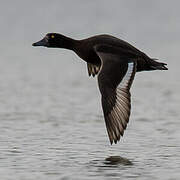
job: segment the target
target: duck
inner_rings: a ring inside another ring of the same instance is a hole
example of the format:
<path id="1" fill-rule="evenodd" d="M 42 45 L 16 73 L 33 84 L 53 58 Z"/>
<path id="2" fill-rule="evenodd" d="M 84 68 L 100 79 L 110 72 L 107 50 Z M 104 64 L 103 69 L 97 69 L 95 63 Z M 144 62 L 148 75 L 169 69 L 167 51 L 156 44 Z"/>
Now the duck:
<path id="1" fill-rule="evenodd" d="M 43 39 L 39 41 L 32 44 L 32 46 L 41 46 L 49 48 L 62 48 L 74 51 L 79 57 L 87 63 L 87 69 L 88 75 L 93 77 L 97 76 L 98 84 L 101 95 L 101 101 L 104 118 L 107 131 L 109 139 L 111 145 L 119 141 L 123 135 L 129 121 L 131 109 L 131 96 L 130 89 L 136 73 L 143 71 L 168 70 L 167 64 L 162 62 L 158 62 L 156 58 L 151 58 L 143 52 L 138 49 L 129 43 L 125 41 L 115 37 L 107 34 L 97 35 L 81 40 L 77 40 L 58 33 L 47 33 Z"/>

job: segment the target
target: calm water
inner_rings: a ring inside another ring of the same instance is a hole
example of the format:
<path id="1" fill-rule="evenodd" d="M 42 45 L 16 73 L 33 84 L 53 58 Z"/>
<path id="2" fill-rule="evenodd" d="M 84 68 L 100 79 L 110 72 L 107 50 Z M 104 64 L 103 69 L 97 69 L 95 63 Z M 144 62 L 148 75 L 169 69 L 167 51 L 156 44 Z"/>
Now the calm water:
<path id="1" fill-rule="evenodd" d="M 96 1 L 36 1 L 1 1 L 0 13 L 1 29 L 1 41 L 0 46 L 1 52 L 0 67 L 0 177 L 4 180 L 14 179 L 23 180 L 60 180 L 87 180 L 105 179 L 109 180 L 120 179 L 180 179 L 180 173 L 180 82 L 179 75 L 180 57 L 179 50 L 180 44 L 179 1 L 158 1 L 142 2 L 128 1 L 124 2 Z M 99 91 L 97 87 L 96 79 L 88 77 L 85 63 L 70 51 L 62 50 L 30 47 L 32 43 L 40 39 L 46 32 L 59 32 L 79 39 L 96 34 L 108 33 L 131 42 L 152 57 L 156 57 L 168 63 L 169 71 L 143 72 L 136 75 L 131 91 L 132 95 L 132 110 L 130 122 L 124 136 L 117 145 L 110 146 L 106 131 L 101 108 Z"/>

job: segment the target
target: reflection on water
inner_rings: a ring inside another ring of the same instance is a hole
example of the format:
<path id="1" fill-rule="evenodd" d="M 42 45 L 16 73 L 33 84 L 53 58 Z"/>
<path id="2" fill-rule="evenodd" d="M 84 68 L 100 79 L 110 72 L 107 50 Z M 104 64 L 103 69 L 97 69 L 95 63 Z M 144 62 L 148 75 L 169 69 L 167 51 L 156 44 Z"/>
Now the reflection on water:
<path id="1" fill-rule="evenodd" d="M 104 159 L 102 156 L 101 158 L 94 160 L 90 161 L 88 164 L 87 168 L 89 173 L 88 174 L 88 175 L 92 175 L 93 174 L 100 179 L 118 178 L 117 179 L 121 177 L 121 178 L 136 177 L 137 177 L 137 174 L 126 174 L 126 172 L 127 170 L 133 167 L 133 163 L 128 159 L 120 156 L 108 156 L 108 157 Z"/>
<path id="2" fill-rule="evenodd" d="M 129 160 L 126 158 L 125 158 L 118 156 L 110 156 L 106 158 L 104 164 L 111 165 L 133 165 L 133 163 Z"/>

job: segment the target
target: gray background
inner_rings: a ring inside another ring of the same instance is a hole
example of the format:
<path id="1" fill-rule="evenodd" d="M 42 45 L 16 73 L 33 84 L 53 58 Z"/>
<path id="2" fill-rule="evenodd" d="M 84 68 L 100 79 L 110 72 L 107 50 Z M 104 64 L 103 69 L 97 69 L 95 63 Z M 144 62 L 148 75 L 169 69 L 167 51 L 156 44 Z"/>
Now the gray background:
<path id="1" fill-rule="evenodd" d="M 179 179 L 180 157 L 180 135 L 179 131 L 180 123 L 180 85 L 179 74 L 180 20 L 179 1 L 156 0 L 146 1 L 137 0 L 117 1 L 94 0 L 90 1 L 80 0 L 73 1 L 65 0 L 57 1 L 53 0 L 29 1 L 24 0 L 6 1 L 1 0 L 0 13 L 1 35 L 0 47 L 1 53 L 0 62 L 0 179 L 43 179 L 83 179 L 172 179 Z M 143 72 L 136 75 L 131 91 L 132 95 L 132 112 L 128 127 L 121 141 L 116 145 L 110 146 L 106 132 L 100 102 L 100 95 L 95 78 L 88 78 L 86 64 L 73 53 L 67 50 L 59 49 L 34 48 L 30 45 L 41 38 L 48 32 L 58 32 L 76 39 L 82 39 L 93 35 L 105 33 L 113 35 L 129 42 L 152 57 L 158 58 L 168 64 L 169 71 Z"/>

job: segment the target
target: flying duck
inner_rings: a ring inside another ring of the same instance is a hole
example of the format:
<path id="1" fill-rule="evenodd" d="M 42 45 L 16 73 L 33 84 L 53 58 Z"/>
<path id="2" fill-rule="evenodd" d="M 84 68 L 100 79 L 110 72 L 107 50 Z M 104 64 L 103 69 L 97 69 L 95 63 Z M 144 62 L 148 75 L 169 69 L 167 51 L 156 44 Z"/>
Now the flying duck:
<path id="1" fill-rule="evenodd" d="M 165 63 L 158 62 L 154 59 L 150 57 L 127 42 L 117 38 L 110 35 L 99 35 L 91 37 L 86 39 L 80 40 L 76 40 L 57 33 L 48 33 L 43 39 L 31 45 L 36 46 L 42 46 L 50 48 L 63 48 L 68 49 L 73 51 L 82 59 L 87 63 L 88 74 L 93 77 L 97 75 L 98 81 L 99 89 L 101 93 L 101 99 L 105 122 L 109 138 L 111 145 L 113 142 L 117 143 L 123 135 L 126 128 L 129 120 L 131 107 L 131 98 L 130 89 L 136 72 L 144 71 L 161 70 L 168 70 Z"/>

